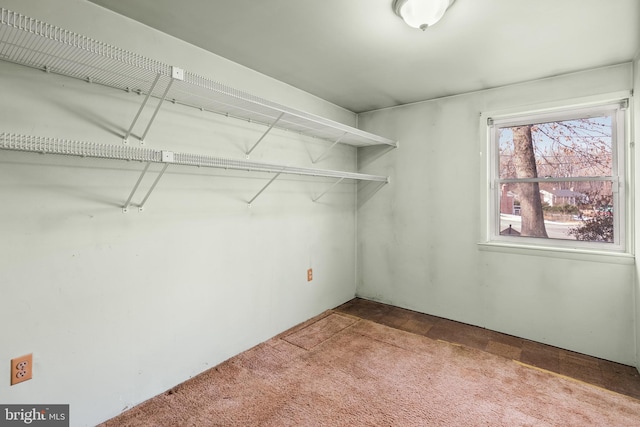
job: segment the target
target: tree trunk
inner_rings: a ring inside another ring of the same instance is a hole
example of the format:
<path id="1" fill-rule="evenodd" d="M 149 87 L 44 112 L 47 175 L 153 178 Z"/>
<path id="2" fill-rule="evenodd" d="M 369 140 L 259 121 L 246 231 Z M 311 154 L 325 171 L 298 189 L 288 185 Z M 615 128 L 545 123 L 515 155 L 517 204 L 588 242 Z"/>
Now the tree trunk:
<path id="1" fill-rule="evenodd" d="M 539 187 L 539 183 L 522 183 L 518 184 L 521 207 L 521 217 L 522 223 L 521 236 L 540 237 L 548 237 L 545 226 Z M 531 133 L 531 126 L 512 127 L 513 134 L 514 150 L 514 159 L 516 174 L 517 178 L 537 178 L 537 171 L 535 157 Z"/>

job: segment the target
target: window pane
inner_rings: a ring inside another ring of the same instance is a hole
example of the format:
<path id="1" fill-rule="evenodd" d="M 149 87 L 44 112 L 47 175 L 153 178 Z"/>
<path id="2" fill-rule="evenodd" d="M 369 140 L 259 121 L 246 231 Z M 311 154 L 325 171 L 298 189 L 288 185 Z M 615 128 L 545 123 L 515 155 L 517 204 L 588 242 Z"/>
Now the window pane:
<path id="1" fill-rule="evenodd" d="M 530 124 L 521 126 L 505 127 L 499 128 L 499 178 L 504 179 L 544 177 L 552 178 L 612 176 L 612 117 L 604 115 L 598 117 Z"/>
<path id="2" fill-rule="evenodd" d="M 502 243 L 530 245 L 544 247 L 555 246 L 570 249 L 595 249 L 624 251 L 627 224 L 625 204 L 625 139 L 624 124 L 628 114 L 625 109 L 628 99 L 596 105 L 583 105 L 546 111 L 539 109 L 534 112 L 515 112 L 511 116 L 503 114 L 494 118 L 486 117 L 492 143 L 489 175 L 492 179 L 489 230 L 491 240 Z"/>
<path id="3" fill-rule="evenodd" d="M 612 185 L 612 181 L 570 182 L 516 183 L 502 184 L 499 201 L 500 222 L 499 229 L 501 235 L 613 243 L 613 215 L 614 211 Z"/>

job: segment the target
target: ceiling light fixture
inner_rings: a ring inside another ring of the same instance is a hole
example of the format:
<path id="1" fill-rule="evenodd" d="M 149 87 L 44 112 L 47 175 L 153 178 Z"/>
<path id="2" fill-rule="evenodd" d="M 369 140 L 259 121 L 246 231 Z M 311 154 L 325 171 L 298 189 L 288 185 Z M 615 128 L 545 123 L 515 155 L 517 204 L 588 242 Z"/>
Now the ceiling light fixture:
<path id="1" fill-rule="evenodd" d="M 424 31 L 428 27 L 433 25 L 441 19 L 448 8 L 452 5 L 455 0 L 393 0 L 393 6 L 394 12 L 405 21 L 406 24 L 414 28 L 418 28 Z"/>

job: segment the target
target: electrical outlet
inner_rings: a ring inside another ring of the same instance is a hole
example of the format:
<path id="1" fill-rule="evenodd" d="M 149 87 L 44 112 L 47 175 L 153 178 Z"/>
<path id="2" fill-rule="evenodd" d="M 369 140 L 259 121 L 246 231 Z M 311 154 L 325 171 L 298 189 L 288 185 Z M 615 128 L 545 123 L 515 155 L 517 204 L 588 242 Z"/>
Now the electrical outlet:
<path id="1" fill-rule="evenodd" d="M 313 272 L 311 268 L 310 267 L 307 271 L 307 281 L 309 281 L 309 282 L 313 280 Z"/>
<path id="2" fill-rule="evenodd" d="M 11 385 L 13 385 L 32 379 L 32 364 L 33 366 L 32 354 L 28 354 L 11 360 Z"/>

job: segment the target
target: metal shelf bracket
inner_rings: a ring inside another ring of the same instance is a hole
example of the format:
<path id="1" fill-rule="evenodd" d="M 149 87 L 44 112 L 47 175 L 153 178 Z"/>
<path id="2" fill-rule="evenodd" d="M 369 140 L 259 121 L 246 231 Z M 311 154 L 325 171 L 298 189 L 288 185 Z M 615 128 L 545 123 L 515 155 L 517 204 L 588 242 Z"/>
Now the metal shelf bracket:
<path id="1" fill-rule="evenodd" d="M 165 163 L 163 167 L 159 173 L 140 204 L 139 203 L 138 208 L 139 212 L 142 212 L 147 201 L 153 191 L 169 166 L 169 162 L 167 162 L 164 152 L 163 153 L 163 160 Z M 123 207 L 123 213 L 128 213 L 132 198 L 136 193 L 139 187 L 151 164 L 151 162 L 147 162 L 145 166 L 129 196 Z M 170 153 L 171 155 L 174 153 Z"/>
<path id="2" fill-rule="evenodd" d="M 143 144 L 150 129 L 162 105 L 166 99 L 168 93 L 172 85 L 175 80 L 184 80 L 184 70 L 177 67 L 171 67 L 171 77 L 162 95 L 157 104 L 153 114 L 148 123 L 143 134 L 140 139 L 142 145 Z M 133 129 L 135 125 L 146 105 L 150 97 L 158 83 L 162 74 L 158 73 L 152 84 L 150 89 L 146 96 L 129 128 L 124 138 L 124 142 L 127 143 Z"/>
<path id="3" fill-rule="evenodd" d="M 255 201 L 257 197 L 261 194 L 281 175 L 282 171 L 274 175 L 268 183 L 248 202 L 248 207 L 251 207 L 253 202 Z"/>
<path id="4" fill-rule="evenodd" d="M 171 79 L 167 85 L 163 94 L 157 105 L 151 118 L 148 123 L 146 128 L 141 138 L 140 137 L 141 144 L 144 144 L 145 138 L 161 107 L 166 98 L 167 94 L 169 91 L 175 79 Z"/>
<path id="5" fill-rule="evenodd" d="M 334 148 L 348 133 L 346 131 L 345 133 L 335 140 L 331 146 L 327 147 L 324 151 L 319 157 L 314 160 L 313 158 L 312 160 L 313 165 L 326 156 L 330 150 Z"/>
<path id="6" fill-rule="evenodd" d="M 327 193 L 337 185 L 341 183 L 344 179 L 345 178 L 340 178 L 329 187 L 319 195 L 312 199 L 313 202 L 316 202 Z"/>
<path id="7" fill-rule="evenodd" d="M 144 169 L 143 170 L 138 179 L 131 192 L 122 209 L 124 213 L 128 213 L 128 211 L 131 201 L 139 186 L 142 180 L 146 174 L 151 164 L 151 162 L 147 162 Z"/>
<path id="8" fill-rule="evenodd" d="M 169 166 L 169 163 L 165 163 L 165 164 L 160 172 L 156 178 L 142 201 L 139 206 L 139 211 L 142 212 L 147 201 L 149 197 L 154 190 L 160 180 Z"/>
<path id="9" fill-rule="evenodd" d="M 139 108 L 137 113 L 132 122 L 126 134 L 123 139 L 123 142 L 126 144 L 133 129 L 140 115 L 147 103 L 161 76 L 158 72 L 154 81 L 143 102 Z"/>
<path id="10" fill-rule="evenodd" d="M 258 141 L 245 153 L 246 155 L 247 160 L 254 149 L 255 149 L 264 138 L 273 128 L 279 121 L 283 116 L 286 113 L 282 112 L 281 112 L 279 116 L 276 119 L 268 128 L 258 140 Z"/>

